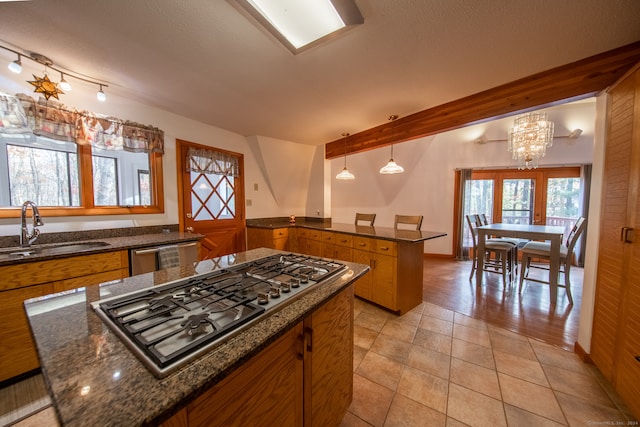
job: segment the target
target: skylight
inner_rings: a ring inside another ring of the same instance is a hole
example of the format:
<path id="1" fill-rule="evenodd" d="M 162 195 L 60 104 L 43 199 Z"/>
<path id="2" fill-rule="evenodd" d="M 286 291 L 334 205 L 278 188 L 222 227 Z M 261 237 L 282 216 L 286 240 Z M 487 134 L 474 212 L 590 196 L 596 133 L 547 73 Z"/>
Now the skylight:
<path id="1" fill-rule="evenodd" d="M 294 53 L 298 52 L 331 35 L 351 25 L 363 23 L 363 19 L 353 0 L 317 0 L 311 1 L 289 0 L 235 0 L 239 4 L 287 47 Z"/>

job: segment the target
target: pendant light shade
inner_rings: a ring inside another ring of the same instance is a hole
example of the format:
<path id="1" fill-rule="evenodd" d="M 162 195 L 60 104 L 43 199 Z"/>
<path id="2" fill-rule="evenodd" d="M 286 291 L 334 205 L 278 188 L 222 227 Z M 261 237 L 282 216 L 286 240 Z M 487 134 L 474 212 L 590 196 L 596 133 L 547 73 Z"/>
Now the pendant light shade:
<path id="1" fill-rule="evenodd" d="M 396 163 L 393 157 L 393 143 L 391 146 L 391 155 L 390 159 L 387 164 L 380 169 L 379 174 L 396 174 L 404 172 L 404 168 Z M 390 115 L 388 120 L 393 121 L 399 117 L 396 115 Z"/>
<path id="2" fill-rule="evenodd" d="M 344 165 L 343 169 L 340 173 L 336 175 L 336 179 L 341 180 L 351 180 L 355 179 L 355 177 L 348 169 L 346 163 L 346 139 L 349 135 L 349 133 L 343 133 L 342 135 L 344 138 L 344 148 L 345 152 L 344 159 Z"/>
<path id="3" fill-rule="evenodd" d="M 379 173 L 382 174 L 395 174 L 402 173 L 404 172 L 404 168 L 396 163 L 393 158 L 393 146 L 392 144 L 391 153 L 391 157 L 389 161 L 385 166 L 380 169 Z"/>

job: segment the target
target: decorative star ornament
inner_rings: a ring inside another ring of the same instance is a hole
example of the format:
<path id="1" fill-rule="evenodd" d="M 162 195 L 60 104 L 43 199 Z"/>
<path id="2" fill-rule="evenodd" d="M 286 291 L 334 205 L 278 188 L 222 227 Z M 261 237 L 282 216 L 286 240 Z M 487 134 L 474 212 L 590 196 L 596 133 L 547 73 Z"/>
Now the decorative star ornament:
<path id="1" fill-rule="evenodd" d="M 42 78 L 33 75 L 35 81 L 27 81 L 36 88 L 35 89 L 34 92 L 43 94 L 48 101 L 51 96 L 59 100 L 58 95 L 65 93 L 59 88 L 57 83 L 51 81 L 46 73 Z"/>

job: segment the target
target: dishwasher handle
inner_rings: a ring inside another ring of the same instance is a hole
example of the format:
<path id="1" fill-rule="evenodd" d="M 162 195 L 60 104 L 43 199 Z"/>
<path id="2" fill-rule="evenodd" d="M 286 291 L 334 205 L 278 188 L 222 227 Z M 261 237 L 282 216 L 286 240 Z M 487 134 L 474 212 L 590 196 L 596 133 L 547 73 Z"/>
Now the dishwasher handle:
<path id="1" fill-rule="evenodd" d="M 154 248 L 135 250 L 134 249 L 134 254 L 137 255 L 142 255 L 152 253 L 157 253 L 159 249 L 158 247 L 154 247 Z M 179 249 L 195 246 L 197 245 L 196 241 L 191 243 L 176 245 Z M 171 245 L 167 245 L 163 247 L 170 246 Z"/>

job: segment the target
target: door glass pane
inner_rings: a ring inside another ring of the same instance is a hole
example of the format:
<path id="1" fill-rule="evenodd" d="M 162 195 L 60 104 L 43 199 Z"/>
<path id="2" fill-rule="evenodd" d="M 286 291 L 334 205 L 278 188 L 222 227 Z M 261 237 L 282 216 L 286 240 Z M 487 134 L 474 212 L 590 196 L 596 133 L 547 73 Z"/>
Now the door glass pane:
<path id="1" fill-rule="evenodd" d="M 493 209 L 494 195 L 494 180 L 468 180 L 465 196 L 464 214 L 480 214 L 484 213 L 489 221 L 491 223 Z M 472 247 L 473 245 L 471 235 L 465 217 L 464 222 L 465 231 L 464 233 L 465 239 L 464 243 L 466 247 Z"/>
<path id="2" fill-rule="evenodd" d="M 534 190 L 534 179 L 504 179 L 503 185 L 502 222 L 513 224 L 533 224 Z"/>
<path id="3" fill-rule="evenodd" d="M 567 236 L 580 214 L 580 178 L 576 177 L 572 178 L 549 178 L 547 188 L 546 225 L 562 226 L 565 227 L 565 236 Z"/>
<path id="4" fill-rule="evenodd" d="M 200 221 L 216 219 L 231 219 L 235 217 L 235 191 L 232 183 L 233 177 L 213 174 L 195 172 L 191 171 L 191 205 L 193 213 L 193 220 Z"/>

